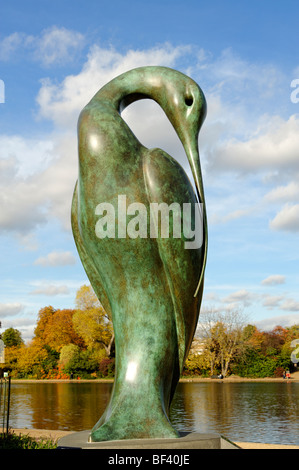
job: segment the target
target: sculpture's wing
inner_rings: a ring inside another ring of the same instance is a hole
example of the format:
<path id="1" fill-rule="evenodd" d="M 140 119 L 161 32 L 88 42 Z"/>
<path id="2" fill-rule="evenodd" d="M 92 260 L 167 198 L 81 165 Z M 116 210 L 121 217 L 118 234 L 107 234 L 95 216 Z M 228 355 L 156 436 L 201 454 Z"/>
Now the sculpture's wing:
<path id="1" fill-rule="evenodd" d="M 104 309 L 110 318 L 112 318 L 112 313 L 110 303 L 101 281 L 101 276 L 97 269 L 92 261 L 92 259 L 86 251 L 80 232 L 78 220 L 78 183 L 77 181 L 75 188 L 73 196 L 71 212 L 71 218 L 73 235 L 80 258 L 87 275 L 94 290 Z"/>
<path id="2" fill-rule="evenodd" d="M 205 247 L 203 243 L 198 249 L 186 249 L 185 240 L 182 236 L 178 238 L 166 238 L 158 237 L 157 241 L 159 252 L 167 279 L 173 302 L 178 342 L 180 372 L 182 371 L 183 365 L 189 351 L 196 327 L 201 303 L 203 286 L 203 273 L 205 258 Z M 197 200 L 191 184 L 185 172 L 176 160 L 160 149 L 152 149 L 146 154 L 143 164 L 143 171 L 147 195 L 149 203 L 165 203 L 169 206 L 176 201 L 182 209 L 184 203 L 196 204 Z M 193 295 L 200 281 L 198 296 Z"/>

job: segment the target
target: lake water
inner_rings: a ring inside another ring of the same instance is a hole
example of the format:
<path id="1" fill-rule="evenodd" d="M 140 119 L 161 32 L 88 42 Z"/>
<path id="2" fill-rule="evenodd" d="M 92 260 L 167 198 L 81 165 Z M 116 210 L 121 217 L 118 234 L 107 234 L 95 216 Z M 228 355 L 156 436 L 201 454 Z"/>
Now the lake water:
<path id="1" fill-rule="evenodd" d="M 228 383 L 215 381 L 206 383 L 179 383 L 171 408 L 170 418 L 174 426 L 179 431 L 192 432 L 214 432 L 219 433 L 233 441 L 256 442 L 299 445 L 299 383 L 284 382 L 280 383 Z M 9 424 L 11 428 L 28 428 L 79 431 L 91 429 L 101 416 L 109 400 L 112 387 L 112 383 L 42 383 L 11 383 L 11 407 Z"/>

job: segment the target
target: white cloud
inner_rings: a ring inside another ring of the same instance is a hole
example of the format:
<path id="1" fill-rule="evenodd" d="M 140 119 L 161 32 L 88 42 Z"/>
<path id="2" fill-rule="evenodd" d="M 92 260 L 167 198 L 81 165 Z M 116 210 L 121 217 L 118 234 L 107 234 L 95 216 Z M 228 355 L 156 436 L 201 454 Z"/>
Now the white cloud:
<path id="1" fill-rule="evenodd" d="M 241 173 L 251 173 L 257 171 L 273 170 L 274 167 L 277 171 L 283 170 L 287 173 L 291 173 L 299 170 L 298 147 L 299 149 L 299 116 L 293 115 L 287 120 L 277 116 L 265 118 L 265 122 L 261 129 L 255 128 L 252 135 L 244 139 L 244 135 L 240 138 L 232 137 L 213 146 L 210 151 L 209 160 L 209 168 L 214 171 L 231 171 Z"/>
<path id="2" fill-rule="evenodd" d="M 261 284 L 266 285 L 271 285 L 284 284 L 285 282 L 285 276 L 281 275 L 271 275 L 265 279 L 261 281 Z"/>
<path id="3" fill-rule="evenodd" d="M 51 65 L 65 65 L 73 60 L 77 52 L 81 51 L 85 43 L 85 38 L 81 33 L 67 29 L 62 27 L 53 26 L 43 30 L 40 34 L 35 36 L 26 34 L 21 32 L 15 32 L 4 38 L 0 41 L 0 60 L 8 60 L 14 55 L 18 53 L 22 54 L 22 58 L 27 57 L 27 58 L 39 61 L 42 65 L 47 67 Z"/>
<path id="4" fill-rule="evenodd" d="M 277 295 L 273 296 L 267 295 L 262 296 L 264 297 L 263 306 L 264 306 L 271 310 L 273 308 L 277 308 L 281 310 L 292 312 L 299 312 L 299 301 L 296 300 L 292 298 L 287 298 L 286 296 L 282 295 Z M 298 323 L 299 321 L 299 313 L 298 315 Z"/>
<path id="5" fill-rule="evenodd" d="M 30 292 L 30 294 L 35 295 L 43 295 L 52 296 L 61 295 L 65 295 L 69 294 L 69 289 L 68 287 L 64 285 L 60 286 L 52 285 L 48 285 L 46 286 L 42 286 L 37 288 Z"/>
<path id="6" fill-rule="evenodd" d="M 266 296 L 264 301 L 263 302 L 263 306 L 268 307 L 266 308 L 270 309 L 274 308 L 279 307 L 280 302 L 283 300 L 283 296 Z"/>
<path id="7" fill-rule="evenodd" d="M 299 232 L 299 204 L 293 204 L 299 201 L 299 187 L 298 183 L 294 181 L 290 181 L 289 183 L 283 186 L 279 186 L 275 188 L 265 195 L 264 200 L 271 203 L 284 203 L 283 207 L 280 210 L 270 222 L 270 228 L 274 230 L 279 230 L 289 232 Z M 299 177 L 299 172 L 295 172 L 293 176 Z"/>
<path id="8" fill-rule="evenodd" d="M 288 311 L 294 311 L 299 312 L 299 301 L 297 301 L 293 299 L 287 299 L 280 305 L 280 309 Z M 299 320 L 299 314 L 298 316 L 298 322 Z"/>
<path id="9" fill-rule="evenodd" d="M 229 304 L 236 304 L 240 302 L 247 306 L 252 302 L 254 298 L 253 294 L 246 290 L 247 289 L 242 289 L 232 293 L 226 297 L 222 299 L 223 302 Z"/>
<path id="10" fill-rule="evenodd" d="M 54 251 L 43 257 L 39 257 L 39 258 L 35 260 L 34 264 L 46 267 L 51 266 L 59 266 L 72 265 L 76 263 L 76 259 L 72 253 L 68 251 L 66 252 L 58 252 Z"/>
<path id="11" fill-rule="evenodd" d="M 23 33 L 14 32 L 8 36 L 7 36 L 0 41 L 0 60 L 9 60 L 9 59 L 13 53 L 14 54 L 20 47 L 23 47 L 27 45 L 28 39 L 30 39 L 30 37 Z"/>
<path id="12" fill-rule="evenodd" d="M 299 232 L 299 204 L 294 205 L 286 204 L 277 214 L 271 222 L 270 220 L 270 228 L 277 230 L 281 230 L 289 232 Z"/>
<path id="13" fill-rule="evenodd" d="M 0 203 L 1 207 L 0 218 L 0 226 L 3 231 L 12 231 L 23 234 L 33 229 L 38 225 L 45 222 L 45 217 L 43 213 L 43 207 L 39 198 L 41 194 L 38 185 L 38 181 L 33 178 L 24 179 L 17 176 L 13 179 L 6 178 L 9 172 L 14 172 L 13 166 L 11 164 L 10 168 L 6 167 L 6 174 L 2 174 L 1 182 Z"/>
<path id="14" fill-rule="evenodd" d="M 46 176 L 53 171 L 53 161 L 55 167 L 58 163 L 55 154 L 57 148 L 51 140 L 26 139 L 20 136 L 0 135 L 0 203 L 1 207 L 0 218 L 0 227 L 3 232 L 14 232 L 20 241 L 32 249 L 36 244 L 32 232 L 38 225 L 46 223 L 48 219 L 47 213 L 54 208 L 55 202 L 52 197 L 53 193 L 58 193 L 63 184 L 59 184 L 62 174 L 58 173 L 56 179 L 50 179 Z"/>
<path id="15" fill-rule="evenodd" d="M 291 311 L 298 311 L 299 313 L 299 302 L 294 299 L 285 297 L 286 296 L 281 295 L 273 296 L 265 295 L 264 298 L 263 305 L 270 309 L 273 308 L 279 308 L 280 310 Z M 299 322 L 299 318 L 298 316 L 298 320 Z"/>
<path id="16" fill-rule="evenodd" d="M 268 318 L 261 320 L 255 321 L 254 323 L 260 330 L 265 331 L 270 331 L 277 326 L 288 327 L 290 327 L 296 324 L 299 324 L 299 315 L 297 314 L 290 314 L 288 315 L 279 315 L 274 317 Z"/>
<path id="17" fill-rule="evenodd" d="M 199 67 L 208 69 L 208 74 L 213 74 L 213 78 L 217 80 L 218 86 L 223 88 L 225 84 L 233 85 L 233 89 L 241 91 L 245 95 L 250 90 L 255 89 L 257 93 L 271 96 L 276 90 L 276 84 L 281 80 L 281 75 L 277 68 L 271 64 L 257 64 L 253 62 L 250 62 L 237 55 L 230 47 L 222 51 L 219 57 L 213 57 L 208 55 L 202 56 L 202 60 Z"/>
<path id="18" fill-rule="evenodd" d="M 9 183 L 15 177 L 26 178 L 36 173 L 39 173 L 48 167 L 54 157 L 53 153 L 54 147 L 53 140 L 49 138 L 45 139 L 32 138 L 28 138 L 18 135 L 2 135 L 0 137 L 0 174 L 1 182 Z"/>
<path id="19" fill-rule="evenodd" d="M 240 219 L 240 218 L 248 216 L 253 211 L 253 207 L 249 209 L 238 209 L 229 213 L 225 215 L 220 215 L 213 213 L 209 217 L 209 222 L 212 224 L 225 223 L 230 222 L 234 220 Z"/>
<path id="20" fill-rule="evenodd" d="M 291 182 L 284 186 L 280 186 L 272 190 L 267 194 L 265 196 L 265 200 L 271 202 L 298 202 L 299 200 L 299 185 L 297 182 L 291 181 Z"/>
<path id="21" fill-rule="evenodd" d="M 20 303 L 16 302 L 11 302 L 13 303 L 0 303 L 0 315 L 3 317 L 7 317 L 12 316 L 19 313 L 24 309 L 24 305 Z"/>
<path id="22" fill-rule="evenodd" d="M 53 217 L 60 220 L 64 229 L 70 230 L 70 215 L 72 195 L 77 177 L 77 145 L 75 135 L 70 135 L 66 132 L 63 136 L 53 136 L 53 141 L 37 141 L 27 140 L 14 136 L 10 138 L 4 136 L 0 136 L 0 186 L 0 202 L 1 206 L 0 219 L 0 228 L 4 231 L 12 231 L 28 245 L 29 235 L 37 226 L 46 223 Z"/>
<path id="23" fill-rule="evenodd" d="M 35 233 L 31 232 L 32 233 L 17 233 L 16 236 L 17 239 L 24 249 L 30 251 L 35 251 L 39 248 L 39 244 Z"/>
<path id="24" fill-rule="evenodd" d="M 72 60 L 74 53 L 82 48 L 85 42 L 84 36 L 78 32 L 69 30 L 65 28 L 54 26 L 43 31 L 37 42 L 37 46 L 35 51 L 35 55 L 37 59 L 47 66 L 51 65 L 55 62 L 55 65 L 63 63 L 64 64 Z"/>

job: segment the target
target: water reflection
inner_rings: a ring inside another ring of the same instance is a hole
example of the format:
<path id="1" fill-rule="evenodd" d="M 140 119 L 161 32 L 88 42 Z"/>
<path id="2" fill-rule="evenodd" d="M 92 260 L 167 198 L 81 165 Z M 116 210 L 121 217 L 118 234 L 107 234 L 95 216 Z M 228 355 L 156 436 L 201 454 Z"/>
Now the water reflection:
<path id="1" fill-rule="evenodd" d="M 206 383 L 179 383 L 172 405 L 170 417 L 174 427 L 180 431 L 199 432 L 219 432 L 234 441 L 245 441 L 290 444 L 299 445 L 299 383 L 223 383 L 217 381 Z M 112 383 L 43 383 L 24 383 L 12 384 L 10 427 L 18 428 L 56 429 L 78 431 L 91 429 L 101 416 L 107 405 L 112 388 Z"/>
<path id="2" fill-rule="evenodd" d="M 68 383 L 46 383 L 12 384 L 11 393 L 11 403 L 10 426 L 14 428 L 18 428 L 55 429 L 79 431 L 89 429 L 95 424 L 104 411 L 109 400 L 112 384 Z"/>
<path id="3" fill-rule="evenodd" d="M 176 428 L 181 431 L 206 432 L 218 432 L 235 441 L 245 441 L 299 445 L 299 383 L 229 383 L 215 382 L 213 383 L 188 383 L 180 384 L 175 397 L 171 412 L 171 419 Z"/>

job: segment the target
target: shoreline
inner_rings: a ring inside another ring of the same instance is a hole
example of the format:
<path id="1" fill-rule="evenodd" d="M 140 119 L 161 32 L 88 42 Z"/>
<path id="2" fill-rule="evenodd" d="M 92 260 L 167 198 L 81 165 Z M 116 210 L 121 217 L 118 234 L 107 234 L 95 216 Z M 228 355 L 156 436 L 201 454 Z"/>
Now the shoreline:
<path id="1" fill-rule="evenodd" d="M 74 433 L 74 431 L 53 430 L 39 429 L 31 429 L 27 428 L 23 429 L 15 428 L 11 428 L 11 432 L 17 435 L 24 435 L 29 436 L 35 439 L 50 439 L 56 443 L 59 439 L 63 437 Z M 264 450 L 271 449 L 282 449 L 286 450 L 295 449 L 299 450 L 299 446 L 291 444 L 292 445 L 282 444 L 277 444 L 246 442 L 233 442 L 241 449 L 266 449 Z"/>
<path id="2" fill-rule="evenodd" d="M 179 383 L 220 383 L 244 383 L 248 382 L 279 383 L 299 383 L 298 373 L 296 373 L 296 377 L 291 377 L 290 379 L 276 378 L 246 378 L 234 376 L 221 379 L 217 378 L 206 378 L 188 377 L 184 377 L 179 380 Z M 114 378 L 108 379 L 17 379 L 11 378 L 11 383 L 78 383 L 76 384 L 85 383 L 114 383 Z"/>

